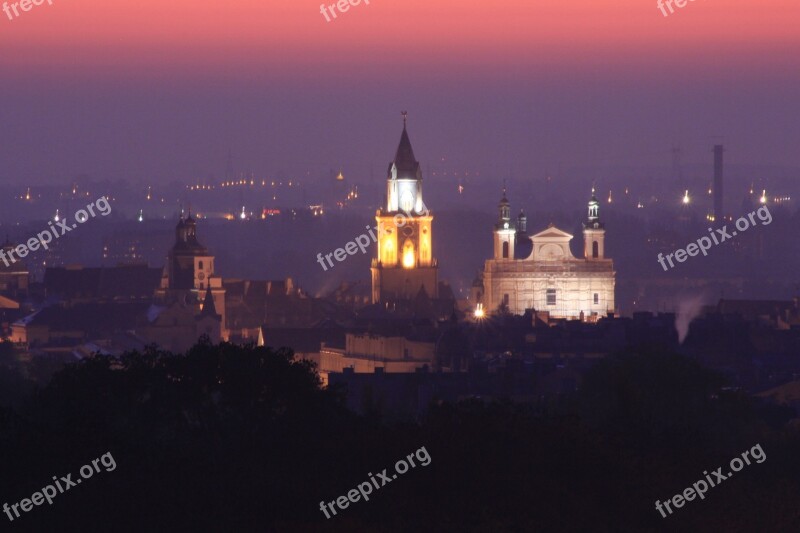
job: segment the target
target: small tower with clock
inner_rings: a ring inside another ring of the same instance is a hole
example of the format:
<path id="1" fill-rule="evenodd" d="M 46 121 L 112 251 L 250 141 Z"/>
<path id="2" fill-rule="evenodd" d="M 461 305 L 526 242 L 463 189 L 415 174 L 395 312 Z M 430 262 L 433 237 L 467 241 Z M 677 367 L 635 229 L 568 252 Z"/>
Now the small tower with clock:
<path id="1" fill-rule="evenodd" d="M 514 260 L 514 253 L 516 229 L 515 224 L 511 221 L 510 205 L 506 195 L 506 191 L 504 186 L 503 195 L 499 205 L 499 217 L 498 221 L 495 225 L 494 238 L 494 258 L 497 260 Z"/>

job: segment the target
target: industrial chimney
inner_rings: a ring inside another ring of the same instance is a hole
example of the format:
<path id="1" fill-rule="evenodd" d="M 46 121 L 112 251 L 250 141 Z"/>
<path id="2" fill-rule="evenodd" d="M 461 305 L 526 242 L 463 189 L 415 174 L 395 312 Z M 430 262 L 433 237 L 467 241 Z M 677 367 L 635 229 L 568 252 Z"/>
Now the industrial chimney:
<path id="1" fill-rule="evenodd" d="M 723 156 L 724 150 L 723 145 L 714 145 L 714 180 L 713 184 L 714 202 L 714 217 L 716 221 L 721 221 L 724 215 L 723 210 Z"/>

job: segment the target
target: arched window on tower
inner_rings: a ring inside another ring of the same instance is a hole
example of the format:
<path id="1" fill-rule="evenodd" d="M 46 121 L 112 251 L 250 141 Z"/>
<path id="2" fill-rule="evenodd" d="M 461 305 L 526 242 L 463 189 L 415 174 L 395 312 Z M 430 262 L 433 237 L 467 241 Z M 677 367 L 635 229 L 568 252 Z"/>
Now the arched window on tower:
<path id="1" fill-rule="evenodd" d="M 402 257 L 402 266 L 405 268 L 412 268 L 415 266 L 416 262 L 414 250 L 414 245 L 410 239 L 406 239 L 403 246 Z"/>
<path id="2" fill-rule="evenodd" d="M 592 248 L 592 257 L 594 258 L 598 258 L 599 256 L 599 246 L 597 241 L 593 241 Z"/>
<path id="3" fill-rule="evenodd" d="M 502 243 L 502 257 L 504 258 L 508 258 L 509 256 L 509 244 L 507 241 Z"/>

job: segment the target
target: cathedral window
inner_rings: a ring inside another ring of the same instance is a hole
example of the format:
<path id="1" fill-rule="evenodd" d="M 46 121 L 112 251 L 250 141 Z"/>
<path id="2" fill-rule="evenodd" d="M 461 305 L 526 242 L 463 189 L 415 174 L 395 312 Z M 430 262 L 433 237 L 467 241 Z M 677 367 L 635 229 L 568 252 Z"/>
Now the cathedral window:
<path id="1" fill-rule="evenodd" d="M 403 248 L 402 263 L 404 268 L 413 268 L 415 265 L 415 257 L 414 248 L 413 244 L 410 239 L 406 239 Z"/>
<path id="2" fill-rule="evenodd" d="M 556 289 L 547 289 L 546 294 L 546 301 L 547 305 L 556 305 Z"/>
<path id="3" fill-rule="evenodd" d="M 599 303 L 599 297 L 598 293 L 594 293 L 593 298 L 594 305 Z"/>
<path id="4" fill-rule="evenodd" d="M 509 256 L 509 243 L 507 242 L 503 242 L 502 247 L 502 257 L 504 258 L 508 258 Z"/>
<path id="5" fill-rule="evenodd" d="M 597 241 L 593 241 L 592 248 L 592 257 L 594 258 L 598 258 L 599 256 L 599 248 L 598 243 Z"/>

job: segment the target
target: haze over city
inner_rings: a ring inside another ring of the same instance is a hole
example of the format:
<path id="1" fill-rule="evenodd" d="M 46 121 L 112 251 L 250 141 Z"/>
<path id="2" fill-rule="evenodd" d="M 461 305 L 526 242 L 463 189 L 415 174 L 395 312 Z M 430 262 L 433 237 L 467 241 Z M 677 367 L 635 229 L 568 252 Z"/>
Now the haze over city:
<path id="1" fill-rule="evenodd" d="M 730 149 L 729 164 L 761 166 L 764 173 L 800 168 L 797 91 L 800 63 L 797 7 L 792 1 L 699 1 L 666 19 L 648 2 L 628 0 L 608 4 L 582 0 L 511 1 L 504 4 L 377 0 L 326 24 L 315 1 L 240 1 L 227 7 L 208 1 L 144 1 L 131 5 L 89 0 L 76 3 L 59 1 L 12 21 L 0 19 L 1 100 L 0 177 L 6 184 L 68 179 L 80 174 L 147 184 L 173 178 L 185 183 L 223 173 L 229 148 L 241 170 L 263 175 L 281 172 L 314 176 L 340 165 L 354 177 L 368 177 L 372 165 L 382 173 L 387 146 L 394 142 L 397 112 L 410 109 L 416 142 L 426 147 L 423 165 L 446 158 L 455 170 L 480 172 L 488 179 L 508 173 L 537 176 L 569 168 L 670 167 L 672 145 L 681 146 L 684 164 L 703 163 L 714 140 L 722 138 Z"/>

